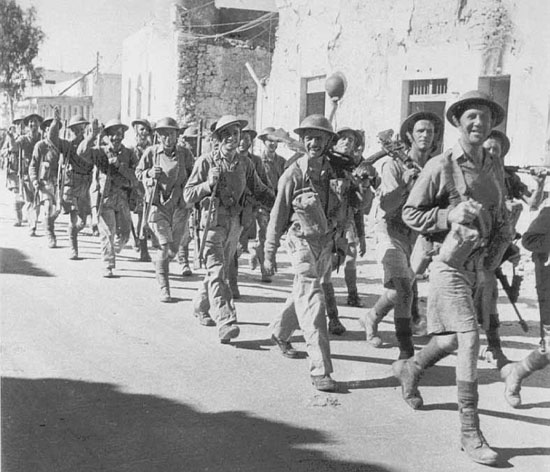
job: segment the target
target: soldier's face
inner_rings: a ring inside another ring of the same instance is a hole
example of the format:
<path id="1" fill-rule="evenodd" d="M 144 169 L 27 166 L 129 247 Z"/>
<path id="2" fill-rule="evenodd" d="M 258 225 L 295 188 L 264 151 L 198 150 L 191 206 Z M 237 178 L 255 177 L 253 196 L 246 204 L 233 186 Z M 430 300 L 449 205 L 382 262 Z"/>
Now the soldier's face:
<path id="1" fill-rule="evenodd" d="M 314 158 L 321 157 L 328 144 L 331 137 L 328 133 L 320 130 L 309 129 L 304 131 L 303 138 L 303 142 L 309 157 Z"/>
<path id="2" fill-rule="evenodd" d="M 241 139 L 241 128 L 237 125 L 233 125 L 223 129 L 218 133 L 219 141 L 219 146 L 222 151 L 232 151 L 236 150 L 240 143 Z"/>
<path id="3" fill-rule="evenodd" d="M 149 136 L 149 129 L 145 126 L 142 124 L 138 124 L 134 126 L 134 128 L 136 136 L 136 140 L 138 144 L 143 144 L 147 143 Z"/>
<path id="4" fill-rule="evenodd" d="M 273 153 L 277 150 L 278 146 L 278 142 L 267 139 L 264 142 L 266 149 L 269 153 Z"/>
<path id="5" fill-rule="evenodd" d="M 481 146 L 492 130 L 493 122 L 491 110 L 485 105 L 472 105 L 471 107 L 465 110 L 457 121 L 456 121 L 458 129 L 464 142 L 476 146 Z"/>
<path id="6" fill-rule="evenodd" d="M 28 122 L 28 126 L 29 130 L 33 133 L 35 133 L 38 131 L 40 123 L 38 119 L 36 118 L 31 118 Z"/>
<path id="7" fill-rule="evenodd" d="M 159 129 L 157 132 L 158 138 L 164 149 L 172 149 L 176 145 L 177 139 L 177 131 L 172 129 Z"/>
<path id="8" fill-rule="evenodd" d="M 334 148 L 338 152 L 347 155 L 351 155 L 355 149 L 356 143 L 356 138 L 353 132 L 349 131 L 344 132 L 339 134 L 339 138 Z"/>
<path id="9" fill-rule="evenodd" d="M 122 127 L 118 127 L 113 130 L 108 134 L 107 138 L 113 149 L 118 150 L 120 147 L 124 138 L 125 132 L 123 128 Z"/>
<path id="10" fill-rule="evenodd" d="M 483 147 L 486 149 L 489 156 L 495 159 L 500 159 L 502 156 L 502 148 L 501 144 L 498 140 L 493 138 L 489 138 L 484 142 Z"/>
<path id="11" fill-rule="evenodd" d="M 84 135 L 87 124 L 79 124 L 79 125 L 75 125 L 70 128 L 73 133 L 76 136 L 74 137 L 79 137 Z"/>
<path id="12" fill-rule="evenodd" d="M 251 135 L 247 132 L 243 132 L 245 133 L 241 133 L 241 135 L 238 150 L 242 153 L 247 151 L 250 147 L 252 143 Z"/>
<path id="13" fill-rule="evenodd" d="M 412 144 L 416 148 L 421 151 L 429 151 L 432 147 L 434 142 L 435 132 L 435 128 L 432 122 L 428 120 L 419 120 L 414 124 L 412 132 L 407 134 Z"/>

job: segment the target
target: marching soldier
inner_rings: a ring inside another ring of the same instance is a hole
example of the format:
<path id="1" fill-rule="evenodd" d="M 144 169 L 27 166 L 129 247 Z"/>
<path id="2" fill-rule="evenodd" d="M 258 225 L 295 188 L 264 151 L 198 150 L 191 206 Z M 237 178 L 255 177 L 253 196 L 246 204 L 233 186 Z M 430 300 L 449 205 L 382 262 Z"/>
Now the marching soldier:
<path id="1" fill-rule="evenodd" d="M 202 325 L 209 326 L 217 324 L 220 342 L 225 343 L 238 336 L 240 331 L 236 324 L 237 320 L 231 289 L 228 282 L 229 263 L 233 260 L 242 228 L 240 221 L 243 208 L 243 197 L 248 188 L 261 201 L 268 205 L 272 203 L 273 194 L 261 181 L 248 157 L 240 155 L 238 148 L 241 137 L 241 131 L 248 123 L 228 114 L 218 120 L 212 130 L 213 150 L 199 157 L 195 164 L 191 175 L 184 190 L 184 198 L 190 205 L 201 201 L 203 231 L 205 235 L 204 260 L 207 272 L 203 284 L 198 290 L 194 300 L 194 313 Z"/>
<path id="2" fill-rule="evenodd" d="M 378 334 L 378 323 L 393 309 L 395 332 L 399 347 L 399 359 L 405 359 L 414 356 L 414 346 L 412 340 L 411 314 L 414 291 L 415 272 L 412 268 L 410 261 L 417 234 L 403 222 L 402 209 L 420 171 L 428 161 L 442 136 L 443 125 L 438 116 L 430 112 L 417 112 L 406 118 L 401 127 L 401 138 L 410 149 L 408 154 L 411 160 L 407 164 L 400 159 L 386 158 L 381 167 L 381 183 L 377 191 L 379 199 L 379 208 L 376 225 L 378 248 L 384 270 L 384 292 L 371 309 L 360 319 L 365 329 L 367 342 L 375 348 L 383 344 Z"/>
<path id="3" fill-rule="evenodd" d="M 140 256 L 139 260 L 143 262 L 150 262 L 151 258 L 148 251 L 148 244 L 147 237 L 140 238 L 141 225 L 146 224 L 143 220 L 143 200 L 145 191 L 141 180 L 137 187 L 132 189 L 129 196 L 129 204 L 131 212 L 136 216 L 132 219 L 136 222 L 135 226 L 135 242 Z M 145 150 L 152 144 L 151 140 L 152 128 L 148 120 L 144 119 L 135 119 L 131 124 L 135 133 L 135 145 L 132 149 L 137 160 L 136 165 L 140 162 Z"/>
<path id="4" fill-rule="evenodd" d="M 161 119 L 157 122 L 154 130 L 158 144 L 149 147 L 144 153 L 141 159 L 136 172 L 137 178 L 142 181 L 146 189 L 146 207 L 147 223 L 160 244 L 155 263 L 155 271 L 160 290 L 160 301 L 167 303 L 172 301 L 170 292 L 169 277 L 169 262 L 177 253 L 184 231 L 185 225 L 189 218 L 189 212 L 183 197 L 183 189 L 186 183 L 188 175 L 185 153 L 183 148 L 176 146 L 179 126 L 173 118 L 167 117 Z"/>
<path id="5" fill-rule="evenodd" d="M 54 118 L 50 117 L 43 120 L 40 126 L 44 134 L 45 138 L 41 140 L 35 145 L 29 167 L 29 176 L 34 192 L 34 204 L 32 209 L 33 219 L 35 226 L 39 216 L 41 206 L 44 206 L 44 225 L 48 240 L 48 248 L 56 248 L 55 225 L 55 221 L 61 209 L 57 207 L 60 201 L 58 197 L 58 178 L 60 170 L 60 150 L 49 138 L 48 133 Z"/>
<path id="6" fill-rule="evenodd" d="M 102 257 L 104 266 L 103 277 L 109 278 L 113 277 L 113 270 L 116 265 L 116 253 L 120 252 L 128 241 L 131 233 L 131 216 L 128 203 L 128 189 L 137 186 L 137 180 L 134 171 L 131 166 L 136 159 L 131 150 L 123 146 L 122 142 L 129 127 L 116 119 L 107 122 L 103 131 L 100 135 L 98 146 L 93 146 L 98 133 L 97 122 L 94 123 L 85 140 L 79 145 L 78 154 L 84 159 L 94 164 L 91 192 L 92 206 L 97 216 L 100 236 Z M 101 142 L 105 134 L 105 143 Z"/>
<path id="7" fill-rule="evenodd" d="M 329 121 L 323 115 L 311 115 L 306 117 L 295 131 L 306 149 L 306 155 L 299 158 L 285 171 L 280 180 L 276 200 L 270 215 L 265 248 L 265 269 L 270 274 L 274 274 L 276 265 L 276 254 L 282 234 L 287 231 L 286 240 L 294 271 L 293 289 L 284 307 L 272 324 L 272 339 L 278 346 L 285 357 L 294 358 L 298 355 L 289 341 L 294 331 L 300 327 L 303 333 L 310 362 L 310 374 L 312 383 L 316 389 L 323 391 L 333 391 L 337 389 L 336 382 L 330 377 L 333 370 L 330 354 L 330 347 L 325 312 L 325 298 L 322 284 L 330 282 L 333 252 L 344 254 L 347 242 L 344 236 L 347 222 L 351 215 L 349 201 L 351 178 L 337 176 L 327 156 L 333 140 L 337 138 Z"/>
<path id="8" fill-rule="evenodd" d="M 533 172 L 533 177 L 536 183 L 535 189 L 531 190 L 524 184 L 516 173 L 505 168 L 504 173 L 506 196 L 506 204 L 511 214 L 511 222 L 514 228 L 515 228 L 523 208 L 522 202 L 526 203 L 531 211 L 537 210 L 542 202 L 546 173 L 541 173 Z M 507 136 L 499 130 L 493 130 L 485 142 L 484 147 L 492 157 L 500 160 L 504 166 L 504 160 L 510 149 L 510 142 Z"/>
<path id="9" fill-rule="evenodd" d="M 239 240 L 239 245 L 234 257 L 229 266 L 229 282 L 233 295 L 234 300 L 240 298 L 240 294 L 238 286 L 238 259 L 241 252 L 248 254 L 248 242 L 251 235 L 255 230 L 256 214 L 260 205 L 258 200 L 249 188 L 247 190 L 244 197 L 244 206 L 241 217 L 241 221 L 242 231 Z M 269 187 L 266 175 L 260 157 L 248 151 L 257 135 L 256 131 L 247 128 L 242 130 L 238 148 L 238 152 L 241 158 L 250 160 L 257 174 L 264 185 Z"/>
<path id="10" fill-rule="evenodd" d="M 359 209 L 359 198 L 354 198 L 351 217 L 347 222 L 347 226 L 345 231 L 347 242 L 344 263 L 344 276 L 349 293 L 348 302 L 358 303 L 358 295 L 356 279 L 356 269 L 355 262 L 357 254 L 357 242 L 361 244 L 361 256 L 366 250 L 364 235 L 363 213 Z M 337 173 L 344 172 L 352 173 L 356 165 L 355 156 L 356 147 L 362 139 L 361 135 L 355 130 L 348 127 L 343 127 L 336 131 L 337 139 L 330 154 L 331 162 Z M 332 282 L 323 282 L 328 321 L 328 329 L 331 334 L 341 335 L 347 330 L 339 318 L 336 299 Z M 359 185 L 353 178 L 353 185 L 350 189 L 350 194 L 356 196 L 360 189 Z M 336 263 L 337 269 L 341 263 L 339 259 Z"/>
<path id="11" fill-rule="evenodd" d="M 480 430 L 478 411 L 477 359 L 479 351 L 479 334 L 477 317 L 473 297 L 477 282 L 484 270 L 494 270 L 499 264 L 512 236 L 504 201 L 502 166 L 487 154 L 482 145 L 492 128 L 502 122 L 506 112 L 483 92 L 473 91 L 465 94 L 447 110 L 447 119 L 460 133 L 459 142 L 443 154 L 433 158 L 426 164 L 411 192 L 403 209 L 403 220 L 413 230 L 428 236 L 438 252 L 430 266 L 430 288 L 428 298 L 428 331 L 433 335 L 428 344 L 411 358 L 393 362 L 393 372 L 401 384 L 403 397 L 414 410 L 424 405 L 417 387 L 422 372 L 458 348 L 456 374 L 462 448 L 473 461 L 494 466 L 499 456 L 489 446 Z"/>
<path id="12" fill-rule="evenodd" d="M 534 350 L 527 356 L 519 362 L 513 362 L 506 365 L 501 369 L 500 374 L 505 384 L 504 396 L 506 400 L 513 408 L 521 407 L 521 400 L 520 393 L 522 380 L 536 371 L 544 368 L 550 364 L 550 266 L 548 262 L 550 251 L 550 208 L 548 199 L 547 204 L 531 224 L 522 237 L 523 246 L 532 253 L 535 269 L 536 287 L 539 305 L 541 330 L 541 343 L 539 348 Z"/>
<path id="13" fill-rule="evenodd" d="M 276 152 L 278 145 L 278 140 L 270 138 L 270 135 L 276 131 L 274 127 L 266 127 L 258 137 L 262 141 L 264 148 L 261 157 L 261 163 L 266 177 L 266 181 L 269 187 L 276 196 L 279 179 L 285 171 L 286 160 Z M 271 282 L 271 276 L 266 273 L 264 263 L 264 251 L 266 235 L 269 218 L 270 208 L 260 205 L 257 210 L 255 216 L 255 220 L 257 229 L 256 234 L 256 242 L 254 246 L 250 261 L 252 271 L 259 265 L 261 273 L 261 281 L 267 283 Z"/>
<path id="14" fill-rule="evenodd" d="M 186 128 L 181 135 L 181 139 L 178 143 L 178 149 L 180 149 L 184 156 L 184 161 L 188 176 L 190 176 L 194 165 L 196 148 L 197 150 L 198 131 L 196 127 L 192 126 Z M 187 277 L 192 275 L 192 271 L 189 262 L 189 246 L 191 238 L 190 227 L 190 221 L 192 217 L 193 207 L 189 208 L 188 216 L 185 223 L 184 231 L 178 251 L 178 259 L 181 269 L 181 275 Z"/>
<path id="15" fill-rule="evenodd" d="M 29 129 L 27 133 L 16 138 L 12 135 L 8 133 L 8 140 L 5 145 L 9 150 L 10 155 L 7 174 L 8 182 L 8 187 L 14 194 L 14 205 L 16 216 L 16 226 L 20 226 L 23 218 L 22 209 L 24 205 L 29 225 L 29 232 L 30 236 L 36 236 L 36 226 L 37 222 L 32 219 L 31 210 L 34 204 L 34 191 L 28 176 L 28 167 L 30 163 L 35 144 L 41 139 L 39 129 L 43 119 L 40 115 L 34 113 L 26 116 L 23 120 L 23 124 Z"/>
<path id="16" fill-rule="evenodd" d="M 78 233 L 85 227 L 87 218 L 91 214 L 90 197 L 89 193 L 92 175 L 93 164 L 78 156 L 77 151 L 79 145 L 84 139 L 84 134 L 90 122 L 80 115 L 72 115 L 66 128 L 72 133 L 70 139 L 60 138 L 59 131 L 61 123 L 57 109 L 49 133 L 49 139 L 59 150 L 64 158 L 62 162 L 64 177 L 61 202 L 65 213 L 69 213 L 70 218 L 68 232 L 71 244 L 70 259 L 78 261 Z"/>

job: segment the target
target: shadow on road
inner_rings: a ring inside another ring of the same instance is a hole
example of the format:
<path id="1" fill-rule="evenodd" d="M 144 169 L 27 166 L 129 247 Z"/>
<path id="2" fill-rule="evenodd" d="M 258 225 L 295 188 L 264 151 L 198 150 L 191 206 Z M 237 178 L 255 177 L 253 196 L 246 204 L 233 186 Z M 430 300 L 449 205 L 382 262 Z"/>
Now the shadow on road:
<path id="1" fill-rule="evenodd" d="M 333 459 L 321 452 L 311 449 L 331 442 L 331 438 L 316 430 L 296 427 L 251 416 L 241 411 L 203 413 L 187 405 L 150 395 L 130 394 L 119 391 L 115 385 L 58 379 L 33 379 L 3 378 L 2 383 L 2 470 L 53 470 L 57 472 L 82 470 L 145 471 L 283 471 L 345 471 L 392 472 L 389 468 L 373 464 L 350 462 Z"/>
<path id="2" fill-rule="evenodd" d="M 13 274 L 34 276 L 41 277 L 53 277 L 54 275 L 36 266 L 29 260 L 27 255 L 15 248 L 0 248 L 0 273 L 7 274 Z"/>

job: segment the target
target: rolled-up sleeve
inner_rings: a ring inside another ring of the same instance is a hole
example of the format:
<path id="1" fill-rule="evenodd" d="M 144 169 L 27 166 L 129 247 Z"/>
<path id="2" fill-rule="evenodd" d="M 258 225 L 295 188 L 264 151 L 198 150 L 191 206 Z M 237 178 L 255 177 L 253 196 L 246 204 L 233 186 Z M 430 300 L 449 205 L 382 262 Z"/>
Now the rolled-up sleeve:
<path id="1" fill-rule="evenodd" d="M 445 186 L 442 180 L 442 163 L 439 161 L 431 162 L 430 160 L 420 174 L 408 197 L 403 209 L 402 214 L 403 221 L 412 229 L 420 233 L 437 233 L 449 230 L 448 215 L 448 203 L 444 202 L 444 192 Z"/>
<path id="2" fill-rule="evenodd" d="M 205 156 L 201 156 L 195 163 L 192 171 L 183 191 L 183 196 L 186 204 L 192 204 L 197 203 L 205 197 L 211 195 L 211 189 L 208 180 L 208 173 L 210 168 L 210 164 Z"/>

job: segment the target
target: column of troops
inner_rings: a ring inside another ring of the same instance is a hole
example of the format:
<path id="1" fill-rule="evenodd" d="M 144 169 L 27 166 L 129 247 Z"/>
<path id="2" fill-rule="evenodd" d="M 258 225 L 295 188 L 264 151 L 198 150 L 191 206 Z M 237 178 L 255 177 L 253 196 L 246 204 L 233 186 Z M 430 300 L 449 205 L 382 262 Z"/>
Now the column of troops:
<path id="1" fill-rule="evenodd" d="M 101 244 L 104 277 L 112 278 L 117 255 L 133 235 L 140 261 L 151 261 L 147 241 L 156 248 L 154 265 L 162 302 L 170 302 L 169 262 L 175 258 L 181 263 L 181 275 L 190 275 L 189 245 L 194 233 L 196 257 L 207 271 L 193 301 L 193 314 L 202 326 L 216 326 L 220 342 L 225 344 L 240 335 L 234 300 L 239 298 L 238 258 L 248 252 L 252 269 L 259 267 L 262 283 L 270 283 L 277 270 L 277 251 L 284 240 L 294 276 L 291 291 L 283 307 L 273 316 L 271 339 L 287 359 L 299 357 L 290 340 L 295 330 L 301 329 L 309 359 L 309 373 L 313 386 L 322 392 L 339 390 L 333 378 L 329 334 L 341 335 L 347 330 L 339 318 L 331 274 L 343 264 L 349 306 L 363 307 L 357 288 L 356 257 L 366 254 L 365 215 L 370 212 L 375 194 L 377 201 L 373 218 L 379 259 L 383 269 L 383 293 L 372 307 L 363 310 L 360 320 L 369 345 L 376 348 L 383 344 L 377 326 L 392 309 L 399 356 L 392 366 L 406 402 L 414 410 L 424 406 L 418 386 L 423 372 L 456 350 L 456 382 L 462 449 L 476 462 L 493 465 L 499 458 L 481 433 L 478 412 L 478 361 L 481 328 L 487 338 L 487 358 L 495 363 L 505 383 L 505 398 L 512 407 L 519 407 L 521 380 L 550 363 L 544 333 L 550 331 L 550 269 L 547 263 L 550 246 L 550 207 L 544 207 L 521 239 L 525 248 L 533 253 L 541 315 L 541 347 L 519 362 L 511 362 L 503 353 L 499 333 L 497 274 L 505 260 L 517 265 L 519 253 L 515 226 L 524 201 L 534 210 L 542 203 L 545 172 L 534 172 L 536 187 L 530 191 L 503 161 L 511 145 L 506 135 L 494 129 L 506 116 L 502 107 L 480 91 L 470 91 L 448 109 L 446 118 L 460 136 L 454 146 L 435 156 L 443 137 L 443 121 L 430 111 L 409 115 L 400 127 L 401 140 L 387 141 L 382 153 L 364 159 L 365 140 L 362 131 L 346 126 L 335 131 L 330 121 L 322 115 L 310 115 L 295 129 L 299 142 L 287 138 L 271 126 L 258 135 L 246 121 L 230 115 L 223 116 L 210 127 L 210 149 L 195 158 L 198 135 L 196 127 L 183 130 L 173 118 L 161 118 L 153 127 L 145 118 L 133 121 L 136 145 L 128 149 L 122 142 L 129 127 L 115 119 L 100 127 L 78 115 L 71 118 L 60 137 L 61 121 L 57 113 L 47 120 L 33 113 L 22 120 L 26 134 L 10 132 L 2 151 L 6 159 L 7 185 L 14 195 L 15 225 L 20 227 L 25 215 L 31 236 L 35 236 L 40 210 L 50 247 L 56 247 L 54 223 L 61 211 L 69 215 L 70 258 L 78 261 L 78 236 L 90 215 Z M 429 287 L 426 321 L 419 315 L 416 280 L 429 269 Z M 424 328 L 431 337 L 422 350 L 414 349 L 413 334 Z M 288 161 L 276 153 L 281 141 L 299 151 Z M 263 142 L 261 157 L 251 153 L 252 141 L 257 137 Z M 255 236 L 253 247 L 248 248 L 252 232 Z M 372 164 L 380 158 L 378 172 Z"/>

